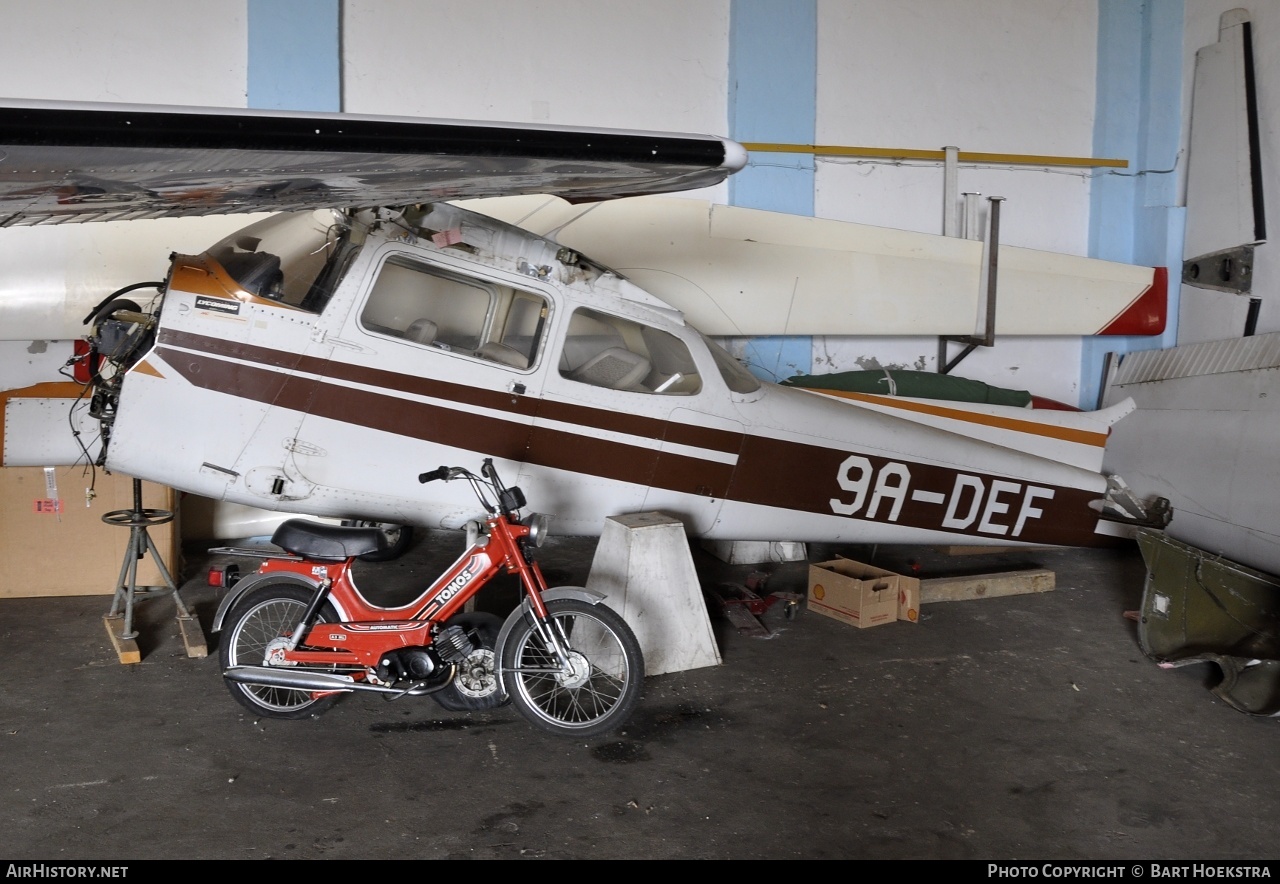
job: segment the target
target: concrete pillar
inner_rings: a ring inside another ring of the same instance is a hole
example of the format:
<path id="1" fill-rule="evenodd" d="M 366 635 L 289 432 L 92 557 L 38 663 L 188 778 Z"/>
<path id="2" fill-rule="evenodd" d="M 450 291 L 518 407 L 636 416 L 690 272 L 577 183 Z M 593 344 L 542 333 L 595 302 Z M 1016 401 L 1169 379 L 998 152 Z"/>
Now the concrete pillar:
<path id="1" fill-rule="evenodd" d="M 682 522 L 663 513 L 648 512 L 606 518 L 586 587 L 606 595 L 608 605 L 622 615 L 636 635 L 644 655 L 647 676 L 721 664 L 721 660 Z"/>

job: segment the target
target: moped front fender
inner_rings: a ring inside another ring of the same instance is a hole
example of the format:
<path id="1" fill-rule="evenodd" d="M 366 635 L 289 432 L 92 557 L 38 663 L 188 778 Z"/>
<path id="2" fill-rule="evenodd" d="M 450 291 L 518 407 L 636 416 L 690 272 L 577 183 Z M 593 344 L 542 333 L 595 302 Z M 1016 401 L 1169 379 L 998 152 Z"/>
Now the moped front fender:
<path id="1" fill-rule="evenodd" d="M 495 642 L 495 659 L 499 679 L 501 679 L 501 663 L 506 641 L 517 623 L 527 614 L 531 614 L 531 607 L 527 597 L 513 610 L 504 623 Z M 560 599 L 573 599 L 592 604 L 599 604 L 607 597 L 603 594 L 583 587 L 564 586 L 550 589 L 540 594 L 544 602 Z"/>
<path id="2" fill-rule="evenodd" d="M 306 587 L 314 592 L 319 586 L 319 581 L 303 575 L 282 571 L 267 573 L 254 572 L 238 581 L 231 590 L 220 602 L 212 624 L 211 631 L 217 633 L 221 631 L 225 618 L 240 598 L 253 589 L 267 582 L 291 583 Z M 339 617 L 345 616 L 340 610 Z"/>

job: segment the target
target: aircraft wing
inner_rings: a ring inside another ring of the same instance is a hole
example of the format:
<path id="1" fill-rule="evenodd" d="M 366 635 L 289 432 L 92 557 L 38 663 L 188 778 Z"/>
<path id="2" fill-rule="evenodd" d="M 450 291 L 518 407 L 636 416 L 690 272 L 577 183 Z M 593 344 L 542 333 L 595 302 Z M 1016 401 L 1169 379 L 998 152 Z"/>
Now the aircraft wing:
<path id="1" fill-rule="evenodd" d="M 572 202 L 686 190 L 716 184 L 745 165 L 746 151 L 735 142 L 710 136 L 390 117 L 2 100 L 0 104 L 0 227 L 51 223 L 292 210 L 392 206 L 461 198 L 534 193 L 554 194 Z"/>
<path id="2" fill-rule="evenodd" d="M 704 333 L 715 335 L 972 335 L 986 310 L 980 297 L 982 243 L 964 239 L 710 203 L 704 200 L 650 196 L 586 206 L 541 195 L 467 201 L 464 206 L 555 240 L 617 270 L 676 309 Z M 1166 269 L 1140 266 L 1001 245 L 995 332 L 1007 335 L 1154 335 L 1164 331 L 1166 308 Z"/>

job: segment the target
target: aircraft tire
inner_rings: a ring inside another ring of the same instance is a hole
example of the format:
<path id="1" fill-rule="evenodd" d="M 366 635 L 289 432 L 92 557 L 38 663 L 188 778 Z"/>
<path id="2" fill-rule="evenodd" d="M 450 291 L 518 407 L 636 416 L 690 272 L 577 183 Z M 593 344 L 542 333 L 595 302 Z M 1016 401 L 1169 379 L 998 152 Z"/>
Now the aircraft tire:
<path id="1" fill-rule="evenodd" d="M 391 561 L 398 558 L 408 551 L 413 541 L 414 531 L 412 526 L 392 523 L 361 520 L 344 520 L 343 525 L 362 527 L 376 527 L 381 530 L 386 541 L 386 547 L 381 551 L 369 553 L 359 556 L 360 561 L 373 562 Z"/>
<path id="2" fill-rule="evenodd" d="M 444 709 L 451 711 L 488 711 L 505 705 L 511 701 L 499 681 L 495 656 L 495 648 L 502 621 L 495 615 L 482 613 L 456 615 L 447 622 L 449 626 L 457 625 L 469 632 L 474 631 L 480 645 L 459 668 L 459 672 L 449 686 L 431 695 Z"/>

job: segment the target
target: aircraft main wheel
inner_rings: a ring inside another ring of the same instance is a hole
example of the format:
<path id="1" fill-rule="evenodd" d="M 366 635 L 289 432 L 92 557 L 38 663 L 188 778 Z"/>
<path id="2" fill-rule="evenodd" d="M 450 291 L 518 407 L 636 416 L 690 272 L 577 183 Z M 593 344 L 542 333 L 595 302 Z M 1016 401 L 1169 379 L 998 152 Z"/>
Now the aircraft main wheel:
<path id="1" fill-rule="evenodd" d="M 639 700 L 645 665 L 637 639 L 622 617 L 604 605 L 569 599 L 547 601 L 548 626 L 556 631 L 568 652 L 568 666 L 563 668 L 527 616 L 517 623 L 507 638 L 502 654 L 503 685 L 518 711 L 536 727 L 555 734 L 583 737 L 609 732 L 625 724 Z"/>
<path id="2" fill-rule="evenodd" d="M 235 666 L 270 666 L 278 663 L 285 644 L 304 614 L 313 594 L 307 588 L 291 584 L 282 583 L 266 585 L 251 591 L 235 605 L 221 634 L 219 655 L 223 671 Z M 224 680 L 236 702 L 258 715 L 272 718 L 298 719 L 316 715 L 330 708 L 340 698 L 338 694 L 319 695 L 306 691 L 260 685 L 251 685 Z M 319 622 L 336 622 L 338 618 L 333 608 L 327 603 L 320 609 Z"/>
<path id="3" fill-rule="evenodd" d="M 479 644 L 458 667 L 458 671 L 453 681 L 446 688 L 431 695 L 444 708 L 451 711 L 483 711 L 501 707 L 510 701 L 498 678 L 495 648 L 502 621 L 496 615 L 478 613 L 457 615 L 448 621 L 447 626 L 459 626 L 473 636 Z"/>
<path id="4" fill-rule="evenodd" d="M 375 562 L 389 561 L 398 558 L 407 552 L 412 543 L 414 534 L 412 526 L 391 523 L 361 520 L 345 520 L 343 525 L 362 527 L 378 527 L 382 533 L 386 544 L 384 550 L 365 554 L 359 557 L 362 561 Z"/>

